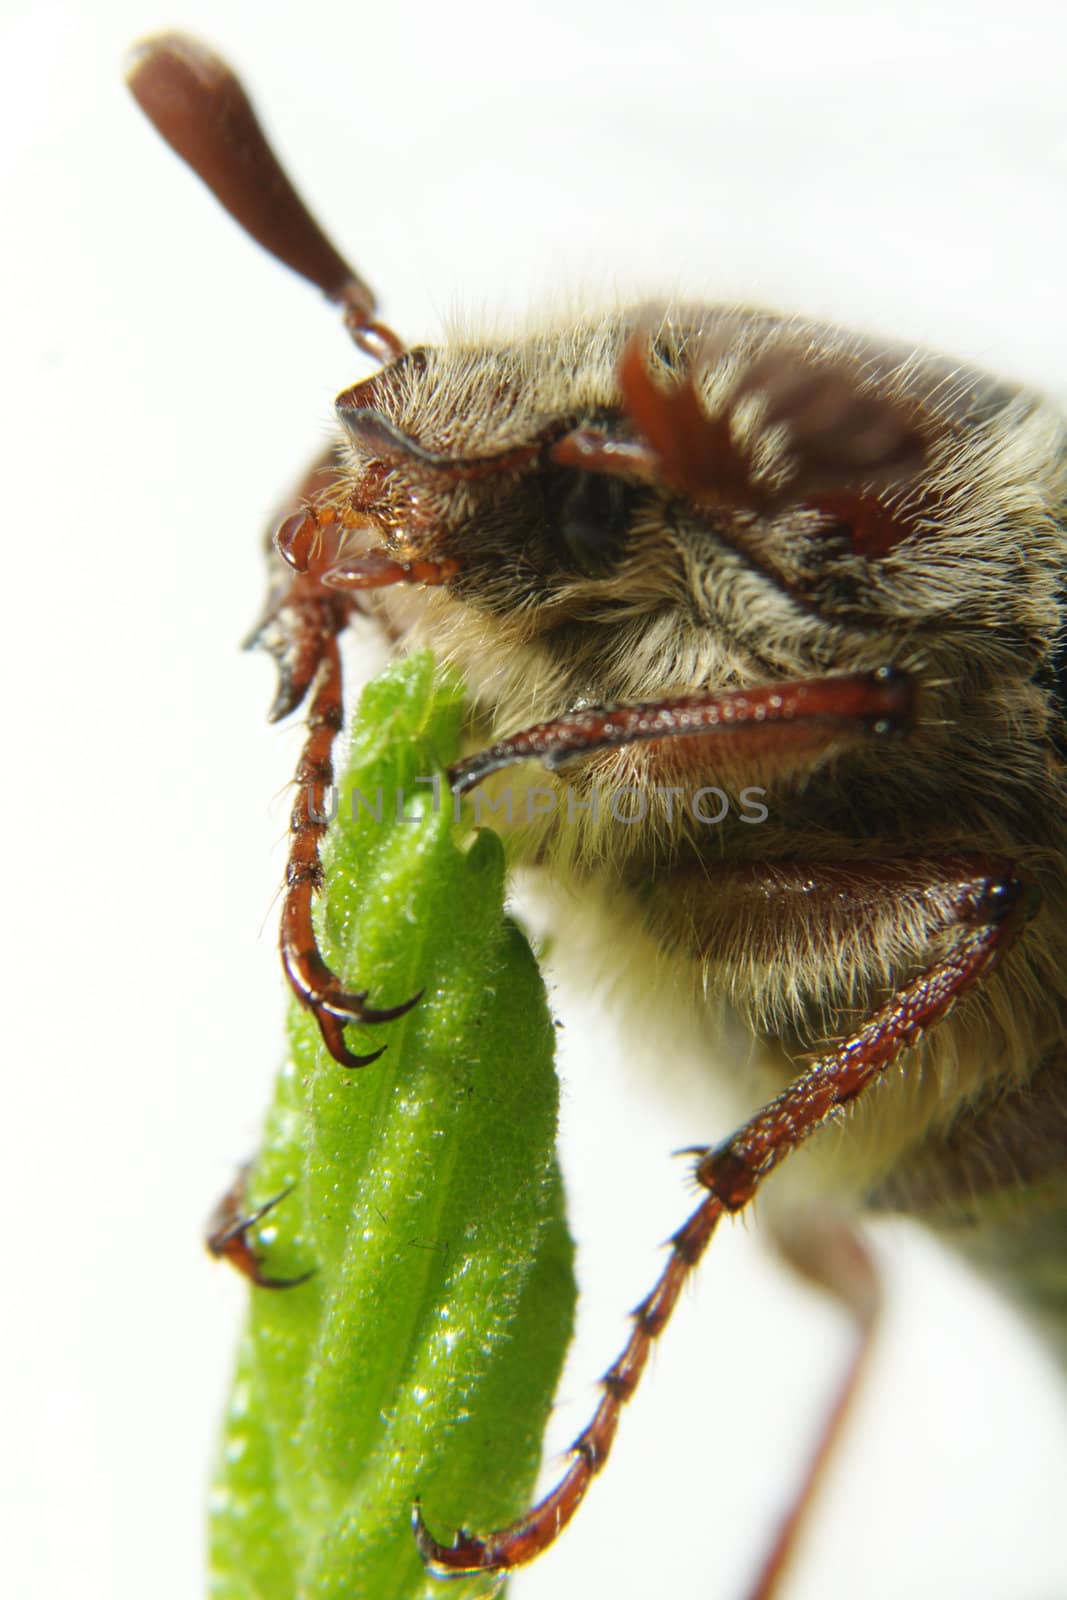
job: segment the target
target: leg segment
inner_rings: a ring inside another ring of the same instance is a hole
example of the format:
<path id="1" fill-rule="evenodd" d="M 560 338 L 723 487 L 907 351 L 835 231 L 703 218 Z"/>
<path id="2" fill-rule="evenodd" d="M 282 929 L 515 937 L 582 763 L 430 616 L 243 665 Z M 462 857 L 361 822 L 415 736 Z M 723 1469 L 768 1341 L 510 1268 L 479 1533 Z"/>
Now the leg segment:
<path id="1" fill-rule="evenodd" d="M 723 1213 L 740 1211 L 783 1158 L 850 1100 L 854 1099 L 927 1030 L 943 1019 L 968 990 L 990 973 L 1037 907 L 1035 890 L 992 864 L 989 871 L 957 883 L 950 912 L 960 934 L 953 948 L 902 989 L 861 1028 L 809 1069 L 721 1147 L 700 1152 L 694 1175 L 707 1196 L 671 1240 L 669 1260 L 652 1294 L 634 1311 L 634 1330 L 621 1356 L 600 1382 L 605 1393 L 592 1420 L 572 1446 L 573 1463 L 557 1486 L 529 1512 L 505 1529 L 482 1538 L 461 1529 L 450 1546 L 435 1540 L 415 1507 L 415 1537 L 429 1569 L 439 1575 L 511 1568 L 527 1562 L 550 1545 L 573 1516 L 610 1450 L 623 1404 L 634 1391 L 652 1345 L 673 1311 L 684 1281 L 702 1255 Z"/>
<path id="2" fill-rule="evenodd" d="M 879 1277 L 875 1264 L 859 1232 L 842 1219 L 822 1212 L 800 1219 L 799 1226 L 775 1229 L 775 1240 L 781 1254 L 805 1280 L 831 1293 L 851 1316 L 856 1330 L 856 1344 L 829 1410 L 801 1482 L 783 1518 L 746 1600 L 773 1600 L 822 1481 L 823 1474 L 837 1444 L 872 1349 L 881 1301 Z"/>
<path id="3" fill-rule="evenodd" d="M 881 736 L 906 730 L 913 716 L 915 692 L 911 678 L 897 669 L 885 666 L 873 672 L 773 684 L 756 689 L 697 694 L 645 704 L 587 707 L 570 715 L 534 726 L 455 764 L 448 773 L 454 793 L 464 794 L 497 770 L 528 759 L 538 759 L 551 771 L 569 760 L 622 746 L 677 737 L 715 735 L 717 754 L 736 742 L 738 753 L 750 758 L 766 747 L 813 765 L 826 748 L 850 737 Z"/>
<path id="4" fill-rule="evenodd" d="M 328 824 L 328 796 L 333 780 L 332 747 L 344 721 L 339 636 L 350 622 L 356 602 L 326 586 L 356 521 L 324 501 L 302 507 L 284 520 L 275 538 L 276 555 L 269 612 L 250 642 L 260 644 L 274 656 L 279 670 L 279 685 L 270 720 L 277 720 L 298 708 L 311 692 L 306 741 L 296 772 L 297 798 L 290 818 L 290 848 L 280 933 L 283 968 L 295 995 L 315 1015 L 326 1046 L 338 1064 L 351 1068 L 367 1065 L 382 1052 L 355 1055 L 345 1046 L 344 1028 L 348 1023 L 381 1024 L 401 1016 L 416 1002 L 418 995 L 391 1009 L 367 1007 L 365 992 L 347 990 L 318 953 L 311 906 L 323 880 L 319 849 Z M 336 460 L 331 454 L 313 464 L 302 488 L 328 496 L 336 478 Z M 380 582 L 402 581 L 392 574 Z"/>
<path id="5" fill-rule="evenodd" d="M 285 973 L 297 1000 L 314 1012 L 327 1047 L 340 1064 L 354 1069 L 376 1059 L 381 1051 L 357 1056 L 345 1046 L 343 1030 L 346 1023 L 383 1023 L 403 1014 L 415 1000 L 385 1010 L 366 1007 L 366 992 L 346 991 L 318 952 L 312 917 L 313 898 L 323 882 L 319 848 L 328 823 L 327 797 L 333 781 L 332 747 L 344 721 L 339 637 L 351 619 L 353 602 L 321 587 L 321 570 L 343 533 L 335 512 L 310 506 L 294 513 L 282 523 L 275 544 L 287 567 L 275 557 L 270 610 L 251 639 L 274 655 L 279 671 L 279 688 L 269 716 L 276 721 L 298 708 L 311 692 L 306 739 L 296 773 L 297 796 L 290 820 L 290 846 L 280 930 L 280 946 Z M 303 487 L 326 491 L 335 479 L 336 463 L 331 454 L 312 464 Z"/>
<path id="6" fill-rule="evenodd" d="M 347 1023 L 383 1023 L 401 1016 L 417 1001 L 418 995 L 395 1007 L 377 1010 L 366 1006 L 366 992 L 346 990 L 326 964 L 318 950 L 312 919 L 312 901 L 323 880 L 318 847 L 328 825 L 326 796 L 333 779 L 332 747 L 343 718 L 340 653 L 336 633 L 325 627 L 321 639 L 321 659 L 308 717 L 308 733 L 296 774 L 297 797 L 290 821 L 291 838 L 285 898 L 281 918 L 280 942 L 284 971 L 297 998 L 314 1013 L 327 1048 L 340 1065 L 353 1068 L 368 1064 L 383 1052 L 355 1056 L 345 1045 L 343 1030 Z"/>
<path id="7" fill-rule="evenodd" d="M 249 1241 L 249 1231 L 293 1191 L 291 1185 L 252 1211 L 246 1211 L 246 1186 L 248 1168 L 244 1167 L 231 1187 L 223 1196 L 210 1220 L 205 1243 L 210 1253 L 217 1259 L 226 1259 L 258 1287 L 275 1290 L 295 1288 L 313 1277 L 314 1269 L 288 1278 L 275 1277 L 264 1273 L 259 1256 Z"/>
<path id="8" fill-rule="evenodd" d="M 821 1059 L 725 1143 L 703 1154 L 695 1171 L 699 1183 L 716 1194 L 730 1212 L 740 1210 L 754 1195 L 760 1183 L 821 1124 L 855 1098 L 901 1054 L 950 1011 L 960 997 L 993 968 L 1038 907 L 1037 891 L 1021 880 L 994 871 L 958 884 L 952 916 L 962 932 L 953 950 L 898 994 L 837 1050 Z"/>

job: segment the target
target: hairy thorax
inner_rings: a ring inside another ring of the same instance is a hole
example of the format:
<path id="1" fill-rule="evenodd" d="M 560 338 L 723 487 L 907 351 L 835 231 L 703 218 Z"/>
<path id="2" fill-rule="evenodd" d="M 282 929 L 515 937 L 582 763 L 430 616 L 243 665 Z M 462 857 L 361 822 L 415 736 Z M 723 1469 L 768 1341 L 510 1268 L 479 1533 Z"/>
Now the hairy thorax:
<path id="1" fill-rule="evenodd" d="M 852 1119 L 834 1169 L 871 1181 L 920 1146 L 949 1137 L 968 1107 L 997 1086 L 1023 1082 L 1064 1034 L 1067 907 L 1064 769 L 1056 747 L 1063 714 L 1048 686 L 1051 643 L 1061 633 L 1064 481 L 1062 423 L 1040 402 L 920 357 L 885 354 L 836 335 L 832 355 L 913 405 L 926 431 L 927 462 L 919 479 L 848 507 L 853 538 L 842 537 L 840 497 L 772 495 L 738 507 L 642 479 L 623 501 L 575 500 L 588 485 L 531 475 L 524 449 L 620 417 L 616 367 L 635 314 L 500 350 L 480 366 L 467 346 L 421 353 L 411 372 L 374 379 L 374 404 L 436 459 L 446 448 L 486 462 L 512 452 L 513 466 L 448 487 L 400 460 L 390 470 L 420 504 L 436 551 L 458 558 L 462 575 L 440 588 L 384 590 L 372 603 L 400 646 L 427 644 L 469 684 L 474 747 L 581 708 L 894 667 L 916 683 L 917 715 L 908 736 L 782 735 L 739 742 L 700 735 L 600 752 L 547 772 L 533 766 L 499 773 L 474 796 L 474 818 L 505 833 L 515 859 L 550 869 L 576 895 L 606 906 L 615 944 L 633 927 L 705 1011 L 734 1017 L 773 1076 L 782 1082 L 932 961 L 958 936 L 948 909 L 961 883 L 997 862 L 1023 874 L 1039 888 L 1045 907 L 997 974 L 922 1042 L 906 1073 L 895 1070 Z M 680 324 L 664 316 L 653 360 L 669 375 L 695 350 L 707 349 L 700 402 L 713 417 L 738 370 L 781 340 L 812 339 L 809 326 L 709 312 Z M 758 405 L 741 420 L 766 482 L 789 481 L 789 453 L 772 428 L 761 441 Z M 621 520 L 613 544 L 576 548 L 566 521 L 578 512 Z M 356 478 L 383 448 L 370 423 L 357 423 L 349 468 Z M 419 378 L 432 376 L 432 410 L 419 413 Z"/>

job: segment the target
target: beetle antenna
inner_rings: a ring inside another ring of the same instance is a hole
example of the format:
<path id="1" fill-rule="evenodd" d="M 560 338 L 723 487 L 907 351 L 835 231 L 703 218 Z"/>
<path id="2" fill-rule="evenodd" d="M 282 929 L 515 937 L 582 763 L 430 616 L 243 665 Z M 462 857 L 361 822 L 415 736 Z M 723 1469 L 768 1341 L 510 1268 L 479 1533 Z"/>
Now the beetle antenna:
<path id="1" fill-rule="evenodd" d="M 402 353 L 405 346 L 389 328 L 373 319 L 377 301 L 371 289 L 344 259 L 310 213 L 272 149 L 246 93 L 232 68 L 206 46 L 184 34 L 165 34 L 146 39 L 133 48 L 126 76 L 131 92 L 156 129 L 245 230 L 274 257 L 312 283 L 341 308 L 346 327 L 359 348 L 378 362 L 387 363 Z"/>

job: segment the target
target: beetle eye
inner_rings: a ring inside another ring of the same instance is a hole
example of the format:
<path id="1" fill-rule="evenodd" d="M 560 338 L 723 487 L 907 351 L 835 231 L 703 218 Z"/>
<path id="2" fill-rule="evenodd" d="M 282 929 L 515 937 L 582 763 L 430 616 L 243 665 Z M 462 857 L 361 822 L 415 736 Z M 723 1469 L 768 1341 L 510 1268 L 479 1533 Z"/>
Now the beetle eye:
<path id="1" fill-rule="evenodd" d="M 631 521 L 637 489 L 620 479 L 577 470 L 549 473 L 546 485 L 546 509 L 548 520 L 561 545 L 566 562 L 588 576 L 603 576 L 616 563 L 625 534 Z"/>

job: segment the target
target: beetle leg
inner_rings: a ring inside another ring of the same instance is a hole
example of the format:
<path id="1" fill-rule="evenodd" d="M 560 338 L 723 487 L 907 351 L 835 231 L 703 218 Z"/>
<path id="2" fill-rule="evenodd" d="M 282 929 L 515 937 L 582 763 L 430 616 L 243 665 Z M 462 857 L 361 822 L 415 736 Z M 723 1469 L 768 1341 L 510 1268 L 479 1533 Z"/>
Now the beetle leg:
<path id="1" fill-rule="evenodd" d="M 329 799 L 333 783 L 333 744 L 343 725 L 342 677 L 339 638 L 358 608 L 357 600 L 323 586 L 323 578 L 330 573 L 344 517 L 330 505 L 341 461 L 333 446 L 312 463 L 295 497 L 300 508 L 284 519 L 268 550 L 270 585 L 267 615 L 247 643 L 268 649 L 279 667 L 279 685 L 269 718 L 275 722 L 299 707 L 310 696 L 306 738 L 296 772 L 297 795 L 290 821 L 290 844 L 279 942 L 285 974 L 298 1000 L 314 1013 L 327 1049 L 338 1063 L 351 1069 L 371 1063 L 382 1051 L 356 1055 L 344 1043 L 344 1027 L 350 1023 L 377 1024 L 396 1019 L 416 1003 L 418 996 L 392 1008 L 369 1008 L 365 991 L 348 991 L 320 956 L 311 907 L 324 878 L 318 851 L 330 819 Z"/>
<path id="2" fill-rule="evenodd" d="M 952 948 L 901 989 L 858 1030 L 817 1061 L 724 1144 L 699 1153 L 694 1175 L 707 1196 L 671 1239 L 668 1261 L 653 1291 L 633 1312 L 634 1328 L 622 1353 L 602 1379 L 603 1397 L 591 1421 L 571 1446 L 572 1463 L 556 1487 L 528 1512 L 504 1529 L 482 1537 L 460 1528 L 450 1546 L 439 1542 L 430 1532 L 416 1504 L 413 1530 L 422 1559 L 435 1575 L 505 1570 L 525 1564 L 551 1545 L 576 1512 L 593 1479 L 607 1459 L 625 1401 L 633 1394 L 656 1339 L 666 1325 L 686 1280 L 704 1252 L 723 1214 L 746 1207 L 764 1180 L 788 1154 L 871 1084 L 928 1030 L 942 1020 L 965 993 L 990 974 L 1036 908 L 1036 892 L 1021 880 L 992 866 L 989 871 L 962 875 L 957 882 L 939 885 L 946 895 L 945 909 L 958 936 Z"/>
<path id="3" fill-rule="evenodd" d="M 367 992 L 347 990 L 321 957 L 314 929 L 311 905 L 324 879 L 319 846 L 330 820 L 327 799 L 333 780 L 332 748 L 343 719 L 340 651 L 336 631 L 324 630 L 319 666 L 308 715 L 307 736 L 296 773 L 297 796 L 290 820 L 290 848 L 280 929 L 280 945 L 284 970 L 295 995 L 315 1016 L 327 1048 L 340 1065 L 354 1069 L 375 1060 L 383 1051 L 355 1056 L 344 1043 L 343 1028 L 348 1023 L 379 1024 L 399 1018 L 418 1001 L 418 995 L 387 1009 L 366 1006 Z"/>
<path id="4" fill-rule="evenodd" d="M 778 1219 L 771 1230 L 780 1255 L 807 1282 L 830 1293 L 850 1316 L 855 1328 L 854 1347 L 829 1408 L 803 1476 L 781 1521 L 746 1600 L 774 1599 L 841 1433 L 873 1348 L 881 1301 L 881 1287 L 877 1267 L 859 1231 L 840 1216 L 822 1209 Z"/>
<path id="5" fill-rule="evenodd" d="M 249 1241 L 249 1231 L 292 1192 L 294 1186 L 290 1185 L 252 1211 L 246 1211 L 247 1166 L 241 1169 L 233 1185 L 224 1194 L 210 1220 L 205 1242 L 210 1253 L 217 1259 L 226 1259 L 258 1287 L 274 1290 L 294 1288 L 309 1280 L 314 1274 L 313 1268 L 292 1277 L 277 1277 L 264 1273 L 259 1255 Z"/>
<path id="6" fill-rule="evenodd" d="M 950 1011 L 958 998 L 992 970 L 1039 905 L 1036 888 L 1021 879 L 994 872 L 961 881 L 956 891 L 953 919 L 961 931 L 956 945 L 945 957 L 904 988 L 836 1051 L 820 1059 L 726 1142 L 704 1153 L 696 1168 L 697 1182 L 717 1195 L 730 1212 L 741 1209 L 780 1162 L 828 1118 L 864 1091 L 900 1054 Z"/>
<path id="7" fill-rule="evenodd" d="M 454 764 L 448 775 L 454 792 L 462 795 L 498 769 L 536 758 L 552 771 L 571 759 L 633 744 L 652 743 L 670 738 L 703 736 L 714 738 L 716 755 L 729 756 L 734 746 L 749 764 L 763 748 L 812 766 L 829 746 L 870 734 L 882 736 L 905 731 L 913 719 L 915 691 L 911 677 L 896 668 L 884 667 L 872 672 L 773 684 L 755 689 L 695 694 L 642 704 L 586 707 L 567 716 L 536 725 Z"/>

